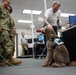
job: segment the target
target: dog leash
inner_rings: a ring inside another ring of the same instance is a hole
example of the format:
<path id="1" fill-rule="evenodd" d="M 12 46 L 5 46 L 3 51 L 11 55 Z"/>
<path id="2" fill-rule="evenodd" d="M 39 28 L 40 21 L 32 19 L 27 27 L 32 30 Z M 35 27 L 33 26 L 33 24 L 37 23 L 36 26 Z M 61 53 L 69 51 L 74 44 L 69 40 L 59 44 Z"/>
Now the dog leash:
<path id="1" fill-rule="evenodd" d="M 14 65 L 10 63 L 1 55 L 0 56 L 5 62 L 6 63 L 10 66 L 14 66 Z"/>

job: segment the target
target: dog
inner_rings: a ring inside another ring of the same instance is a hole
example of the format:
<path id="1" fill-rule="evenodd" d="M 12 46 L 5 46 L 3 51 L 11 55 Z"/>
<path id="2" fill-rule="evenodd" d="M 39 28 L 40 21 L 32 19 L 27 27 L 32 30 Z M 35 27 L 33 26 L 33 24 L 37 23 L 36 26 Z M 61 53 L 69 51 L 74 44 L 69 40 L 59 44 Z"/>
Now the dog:
<path id="1" fill-rule="evenodd" d="M 76 66 L 76 62 L 72 61 L 73 62 L 70 62 L 69 53 L 65 45 L 64 46 L 64 42 L 60 40 L 62 39 L 60 38 L 56 35 L 56 34 L 54 30 L 48 30 L 46 27 L 45 25 L 45 27 L 41 29 L 41 32 L 45 35 L 47 43 L 46 46 L 47 44 L 47 53 L 46 57 L 44 61 L 44 64 L 41 66 L 46 67 L 51 65 L 53 67 L 59 67 L 72 66 Z M 57 43 L 56 39 L 61 41 L 62 42 Z M 60 45 L 60 43 L 61 43 L 61 44 Z"/>

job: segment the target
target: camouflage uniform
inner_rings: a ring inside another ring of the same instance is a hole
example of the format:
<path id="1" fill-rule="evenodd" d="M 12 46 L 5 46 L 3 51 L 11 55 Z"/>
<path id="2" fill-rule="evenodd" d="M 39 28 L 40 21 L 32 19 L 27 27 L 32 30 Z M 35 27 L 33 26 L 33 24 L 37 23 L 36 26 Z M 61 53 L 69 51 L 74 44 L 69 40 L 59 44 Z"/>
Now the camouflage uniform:
<path id="1" fill-rule="evenodd" d="M 9 37 L 9 32 L 10 30 L 8 25 L 10 24 L 9 17 L 8 18 L 9 14 L 8 11 L 4 8 L 3 8 L 1 4 L 0 9 L 0 25 L 1 29 L 0 34 L 0 45 L 2 46 L 4 55 L 6 55 L 3 57 L 7 57 L 7 56 L 12 54 L 13 46 L 13 44 Z"/>
<path id="2" fill-rule="evenodd" d="M 9 28 L 10 30 L 9 35 L 11 40 L 13 44 L 13 50 L 12 54 L 14 55 L 15 47 L 15 37 L 13 31 L 13 30 L 15 26 L 15 24 L 12 18 L 11 17 L 10 15 L 10 23 Z"/>
<path id="3" fill-rule="evenodd" d="M 11 18 L 7 10 L 1 5 L 0 8 L 0 29 L 1 27 L 0 36 L 0 44 L 3 49 L 3 55 L 5 59 L 8 59 L 8 62 L 14 65 L 18 65 L 18 64 L 22 63 L 22 61 L 13 59 L 12 55 L 13 49 L 14 47 L 12 42 L 10 38 L 11 29 L 9 28 L 13 28 L 9 25 L 11 24 L 11 19 L 9 18 Z M 0 64 L 2 65 L 6 65 L 4 63 L 6 62 L 2 63 Z"/>
<path id="4" fill-rule="evenodd" d="M 0 44 L 0 56 L 2 54 L 3 50 Z"/>

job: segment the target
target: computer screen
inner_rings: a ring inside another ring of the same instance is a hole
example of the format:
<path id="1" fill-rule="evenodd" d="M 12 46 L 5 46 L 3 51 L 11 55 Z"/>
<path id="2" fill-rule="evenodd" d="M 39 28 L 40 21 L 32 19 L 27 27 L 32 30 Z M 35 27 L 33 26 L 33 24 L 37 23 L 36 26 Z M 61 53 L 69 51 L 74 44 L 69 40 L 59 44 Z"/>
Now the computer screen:
<path id="1" fill-rule="evenodd" d="M 34 42 L 38 42 L 38 39 L 36 38 L 34 38 Z"/>
<path id="2" fill-rule="evenodd" d="M 28 38 L 28 43 L 32 43 L 32 38 L 30 38 L 29 40 Z M 39 40 L 36 38 L 34 38 L 33 41 L 36 42 Z"/>
<path id="3" fill-rule="evenodd" d="M 32 43 L 32 39 L 30 39 L 32 38 L 28 39 L 28 43 Z"/>
<path id="4" fill-rule="evenodd" d="M 44 35 L 43 34 L 39 34 L 38 36 L 38 40 L 39 42 L 43 42 L 44 40 Z"/>
<path id="5" fill-rule="evenodd" d="M 74 24 L 75 21 L 76 23 L 76 16 L 69 16 L 69 21 L 71 28 Z"/>

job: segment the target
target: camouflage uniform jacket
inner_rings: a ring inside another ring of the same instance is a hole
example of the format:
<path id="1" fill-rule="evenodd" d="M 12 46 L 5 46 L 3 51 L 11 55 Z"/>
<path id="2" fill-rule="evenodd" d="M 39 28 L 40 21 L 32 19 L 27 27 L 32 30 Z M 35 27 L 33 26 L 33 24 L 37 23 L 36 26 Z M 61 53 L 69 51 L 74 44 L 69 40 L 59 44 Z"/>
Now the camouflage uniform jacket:
<path id="1" fill-rule="evenodd" d="M 10 36 L 13 36 L 13 29 L 15 26 L 14 20 L 13 20 L 11 16 L 9 17 L 10 19 L 10 23 L 9 27 L 10 31 Z"/>
<path id="2" fill-rule="evenodd" d="M 8 25 L 10 24 L 9 17 L 8 18 L 9 14 L 8 12 L 1 4 L 0 9 L 0 26 L 2 30 L 6 30 L 9 31 L 9 26 Z"/>

